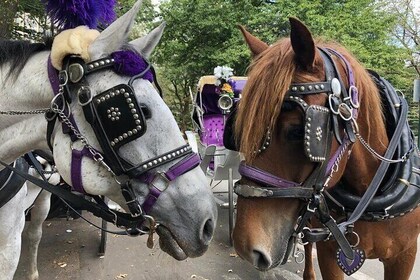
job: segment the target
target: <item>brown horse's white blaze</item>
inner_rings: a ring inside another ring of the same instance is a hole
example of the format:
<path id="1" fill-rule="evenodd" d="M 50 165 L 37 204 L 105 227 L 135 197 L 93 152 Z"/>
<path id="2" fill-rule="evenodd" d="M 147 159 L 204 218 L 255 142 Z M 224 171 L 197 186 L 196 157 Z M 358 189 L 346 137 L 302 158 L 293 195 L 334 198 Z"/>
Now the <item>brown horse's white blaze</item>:
<path id="1" fill-rule="evenodd" d="M 238 109 L 235 125 L 235 136 L 245 159 L 245 163 L 275 176 L 292 182 L 303 183 L 312 175 L 317 166 L 305 153 L 304 139 L 305 113 L 297 106 L 285 105 L 285 97 L 291 84 L 325 81 L 325 73 L 323 60 L 307 27 L 298 20 L 290 18 L 291 30 L 290 39 L 282 39 L 270 47 L 240 27 L 254 57 Z M 259 270 L 267 270 L 286 262 L 293 244 L 295 228 L 302 210 L 306 208 L 307 203 L 303 199 L 291 198 L 270 198 L 246 197 L 239 195 L 237 202 L 237 215 L 233 238 L 235 249 L 240 256 L 251 263 Z M 414 263 L 418 235 L 420 231 L 420 208 L 416 208 L 410 213 L 398 218 L 376 223 L 360 221 L 355 223 L 355 230 L 360 237 L 360 247 L 365 250 L 367 258 L 378 258 L 384 263 L 386 279 L 408 279 Z M 331 47 L 340 52 L 349 62 L 355 74 L 355 80 L 359 93 L 360 106 L 357 119 L 360 134 L 377 153 L 384 155 L 389 142 L 382 113 L 381 103 L 378 90 L 366 71 L 345 49 L 335 44 L 317 44 L 317 46 Z M 340 180 L 353 190 L 354 194 L 361 196 L 367 189 L 380 164 L 379 160 L 363 147 L 359 140 L 347 147 L 327 187 L 332 187 Z M 343 273 L 336 263 L 337 241 L 317 242 L 318 257 L 323 279 L 343 279 Z M 328 95 L 323 93 L 302 96 L 307 104 L 328 107 Z M 265 188 L 265 184 L 243 177 L 238 185 L 254 186 L 259 191 Z M 267 132 L 267 126 L 272 136 L 271 143 L 264 151 L 257 153 Z M 307 261 L 304 275 L 305 279 L 315 279 L 312 261 Z M 347 77 L 346 65 L 336 57 L 334 59 L 341 76 Z M 330 159 L 341 146 L 333 136 L 329 153 Z M 345 77 L 344 85 L 348 88 L 348 82 Z M 354 238 L 348 236 L 349 240 L 354 244 Z M 344 137 L 344 127 L 339 130 Z"/>

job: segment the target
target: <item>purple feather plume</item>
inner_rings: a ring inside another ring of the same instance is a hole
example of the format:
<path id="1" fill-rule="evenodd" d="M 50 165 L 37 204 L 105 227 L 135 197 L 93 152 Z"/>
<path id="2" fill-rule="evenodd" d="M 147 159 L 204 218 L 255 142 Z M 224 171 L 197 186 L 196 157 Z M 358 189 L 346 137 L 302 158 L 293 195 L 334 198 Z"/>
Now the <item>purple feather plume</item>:
<path id="1" fill-rule="evenodd" d="M 114 7 L 116 3 L 116 0 L 41 0 L 44 2 L 48 14 L 54 23 L 61 29 L 67 29 L 74 28 L 81 25 L 85 25 L 93 29 L 97 28 L 99 24 L 109 25 L 116 17 Z"/>
<path id="2" fill-rule="evenodd" d="M 148 68 L 149 63 L 143 58 L 138 54 L 133 51 L 127 50 L 120 51 L 112 52 L 111 56 L 114 60 L 114 68 L 117 73 L 131 77 L 141 73 Z M 153 83 L 153 75 L 150 69 L 141 77 Z"/>

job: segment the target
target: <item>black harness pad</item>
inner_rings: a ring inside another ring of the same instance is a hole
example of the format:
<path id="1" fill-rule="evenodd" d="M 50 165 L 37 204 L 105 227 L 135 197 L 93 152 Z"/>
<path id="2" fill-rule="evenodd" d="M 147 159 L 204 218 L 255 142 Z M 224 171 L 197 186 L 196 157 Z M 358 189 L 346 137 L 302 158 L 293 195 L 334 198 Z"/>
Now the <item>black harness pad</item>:
<path id="1" fill-rule="evenodd" d="M 373 198 L 361 218 L 364 220 L 380 220 L 397 217 L 407 213 L 417 207 L 420 201 L 420 158 L 416 149 L 414 150 L 407 161 L 398 163 L 391 164 L 377 193 Z M 406 102 L 400 98 L 391 85 L 384 79 L 375 75 L 371 77 L 375 81 L 380 91 L 382 100 L 385 110 L 386 121 L 388 134 L 391 136 L 400 116 L 395 104 L 401 104 L 401 106 L 407 106 Z M 345 182 L 339 182 L 330 192 L 333 198 L 345 207 L 346 211 L 353 212 L 361 198 L 352 193 L 350 189 L 346 186 Z M 415 143 L 414 137 L 408 123 L 406 121 L 400 137 L 400 142 L 395 153 L 394 158 L 400 158 Z M 329 200 L 331 208 L 335 209 L 337 206 Z"/>

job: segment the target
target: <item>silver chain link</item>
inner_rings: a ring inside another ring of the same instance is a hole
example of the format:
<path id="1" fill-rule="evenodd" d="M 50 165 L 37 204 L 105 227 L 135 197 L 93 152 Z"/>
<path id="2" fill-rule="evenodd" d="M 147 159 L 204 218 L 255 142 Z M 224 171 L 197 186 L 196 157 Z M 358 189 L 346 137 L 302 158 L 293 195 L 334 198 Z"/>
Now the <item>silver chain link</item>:
<path id="1" fill-rule="evenodd" d="M 104 167 L 112 174 L 115 180 L 119 183 L 114 172 L 112 170 L 105 162 L 103 156 L 94 149 L 85 136 L 84 136 L 74 127 L 69 118 L 65 115 L 64 111 L 64 107 L 67 106 L 64 100 L 64 104 L 62 109 L 60 109 L 58 105 L 54 102 L 51 103 L 51 110 L 59 115 L 59 119 L 68 126 L 68 127 L 74 134 L 90 152 L 94 160 L 99 163 Z M 62 94 L 62 87 L 61 85 L 59 91 L 58 95 Z"/>
<path id="2" fill-rule="evenodd" d="M 335 172 L 336 174 L 337 170 L 338 172 L 339 164 L 343 156 L 347 150 L 347 148 L 349 145 L 349 143 L 347 142 L 345 142 L 345 145 L 339 154 L 333 165 L 331 169 L 331 171 L 326 180 L 324 184 L 325 189 L 327 187 L 328 187 L 329 182 L 332 178 Z"/>
<path id="3" fill-rule="evenodd" d="M 8 111 L 0 111 L 0 115 L 31 115 L 40 114 L 44 114 L 51 109 L 47 108 L 45 109 L 41 109 L 25 111 L 12 111 L 14 110 Z"/>
<path id="4" fill-rule="evenodd" d="M 380 160 L 389 163 L 398 163 L 407 161 L 408 155 L 411 153 L 412 149 L 411 149 L 400 158 L 398 159 L 389 159 L 382 156 L 375 151 L 364 139 L 361 135 L 357 133 L 356 135 L 364 147 L 373 155 Z"/>

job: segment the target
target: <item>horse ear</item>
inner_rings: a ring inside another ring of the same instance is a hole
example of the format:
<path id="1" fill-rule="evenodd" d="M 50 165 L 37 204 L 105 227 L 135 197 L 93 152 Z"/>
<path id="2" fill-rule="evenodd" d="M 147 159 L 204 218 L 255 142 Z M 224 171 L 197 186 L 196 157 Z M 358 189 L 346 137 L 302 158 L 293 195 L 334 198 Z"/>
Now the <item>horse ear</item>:
<path id="1" fill-rule="evenodd" d="M 310 69 L 313 67 L 315 56 L 315 44 L 311 34 L 309 30 L 302 22 L 295 18 L 291 17 L 289 19 L 291 26 L 291 31 L 290 36 L 292 47 L 295 53 L 296 62 L 305 69 Z"/>
<path id="2" fill-rule="evenodd" d="M 144 58 L 148 59 L 156 46 L 159 42 L 162 36 L 164 28 L 165 28 L 166 24 L 164 21 L 162 24 L 161 24 L 149 33 L 146 35 L 140 38 L 134 40 L 130 42 L 130 46 L 131 44 Z"/>
<path id="3" fill-rule="evenodd" d="M 253 56 L 256 56 L 261 53 L 269 47 L 268 44 L 262 41 L 247 31 L 242 25 L 238 25 L 238 26 L 242 33 L 247 44 L 251 51 Z"/>
<path id="4" fill-rule="evenodd" d="M 115 21 L 104 30 L 94 42 L 90 45 L 88 49 L 89 55 L 92 60 L 95 60 L 105 56 L 119 49 L 127 39 L 130 31 L 134 22 L 136 16 L 142 3 L 142 0 L 138 0 L 131 9 L 122 16 Z"/>

